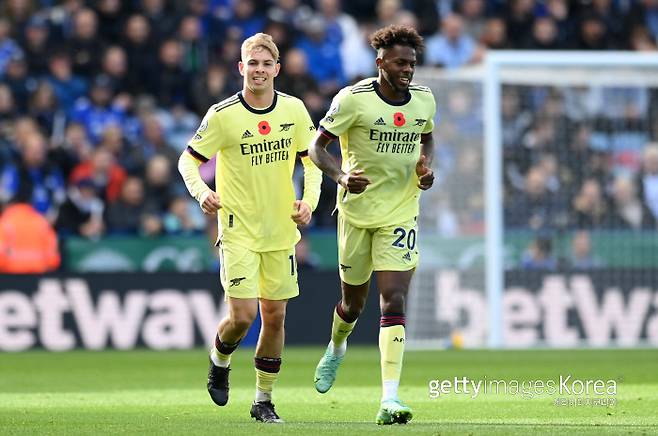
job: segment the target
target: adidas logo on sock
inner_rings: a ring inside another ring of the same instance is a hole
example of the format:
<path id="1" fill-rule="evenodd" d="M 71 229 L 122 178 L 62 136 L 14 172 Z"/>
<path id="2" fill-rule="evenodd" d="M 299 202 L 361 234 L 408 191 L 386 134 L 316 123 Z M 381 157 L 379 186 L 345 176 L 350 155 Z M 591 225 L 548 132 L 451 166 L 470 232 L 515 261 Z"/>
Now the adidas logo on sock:
<path id="1" fill-rule="evenodd" d="M 252 135 L 251 132 L 248 131 L 250 130 L 245 130 L 245 131 L 242 136 L 242 139 L 253 137 L 253 133 Z"/>
<path id="2" fill-rule="evenodd" d="M 378 118 L 374 123 L 374 125 L 386 125 L 386 124 L 383 119 L 382 117 Z"/>

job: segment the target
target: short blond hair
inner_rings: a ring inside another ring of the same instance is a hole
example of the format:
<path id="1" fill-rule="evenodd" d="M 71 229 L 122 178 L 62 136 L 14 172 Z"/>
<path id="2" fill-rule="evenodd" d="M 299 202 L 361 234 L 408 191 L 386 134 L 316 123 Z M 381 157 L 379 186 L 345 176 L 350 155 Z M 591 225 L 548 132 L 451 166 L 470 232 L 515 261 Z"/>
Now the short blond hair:
<path id="1" fill-rule="evenodd" d="M 271 36 L 268 34 L 262 33 L 258 33 L 244 40 L 241 46 L 241 55 L 243 62 L 246 58 L 247 54 L 258 47 L 262 47 L 268 50 L 272 55 L 275 61 L 278 62 L 279 60 L 279 51 Z"/>

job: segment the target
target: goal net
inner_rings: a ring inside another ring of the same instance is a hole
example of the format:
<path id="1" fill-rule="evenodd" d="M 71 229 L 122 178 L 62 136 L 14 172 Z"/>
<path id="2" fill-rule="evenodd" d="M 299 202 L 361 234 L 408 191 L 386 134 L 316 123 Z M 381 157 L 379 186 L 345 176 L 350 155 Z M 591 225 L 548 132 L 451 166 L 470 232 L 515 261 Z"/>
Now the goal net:
<path id="1" fill-rule="evenodd" d="M 535 346 L 630 346 L 658 342 L 658 142 L 658 57 L 634 53 L 499 52 L 489 56 L 485 65 L 455 72 L 421 70 L 415 80 L 432 88 L 438 101 L 438 119 L 435 135 L 437 150 L 434 169 L 438 176 L 434 187 L 421 196 L 420 236 L 421 260 L 409 298 L 408 342 L 409 347 L 484 346 L 526 347 Z"/>

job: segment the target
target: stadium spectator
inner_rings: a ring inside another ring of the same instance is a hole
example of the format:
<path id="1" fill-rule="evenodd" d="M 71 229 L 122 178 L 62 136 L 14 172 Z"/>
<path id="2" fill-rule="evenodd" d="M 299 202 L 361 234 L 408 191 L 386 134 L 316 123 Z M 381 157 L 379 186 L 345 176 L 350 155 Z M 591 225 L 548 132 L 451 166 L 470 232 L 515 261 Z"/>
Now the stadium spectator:
<path id="1" fill-rule="evenodd" d="M 48 59 L 54 47 L 50 37 L 50 28 L 45 17 L 38 15 L 34 15 L 29 21 L 25 29 L 24 37 L 21 44 L 27 61 L 27 65 L 30 75 L 40 77 L 48 73 Z"/>
<path id="2" fill-rule="evenodd" d="M 105 37 L 98 33 L 97 15 L 94 9 L 84 8 L 77 11 L 73 17 L 73 26 L 71 35 L 67 39 L 65 45 L 71 57 L 73 69 L 74 73 L 90 80 L 98 71 L 105 43 Z"/>
<path id="3" fill-rule="evenodd" d="M 604 199 L 600 183 L 595 179 L 589 178 L 584 181 L 579 191 L 572 201 L 573 213 L 573 219 L 575 226 L 579 229 L 589 229 L 602 228 L 607 218 L 609 212 L 609 208 Z"/>
<path id="4" fill-rule="evenodd" d="M 51 224 L 55 222 L 60 205 L 64 202 L 66 193 L 64 177 L 59 167 L 47 161 L 47 143 L 44 137 L 36 131 L 32 131 L 20 145 L 20 161 L 6 165 L 2 172 L 1 181 L 2 185 L 0 188 L 11 198 L 24 191 L 30 194 L 31 204 L 35 210 L 45 216 Z"/>
<path id="5" fill-rule="evenodd" d="M 192 103 L 194 110 L 198 113 L 202 113 L 213 104 L 224 99 L 237 92 L 235 85 L 231 82 L 229 73 L 228 73 L 226 64 L 214 63 L 209 65 L 206 71 L 198 74 L 192 85 Z M 193 127 L 187 131 L 190 132 L 195 128 Z"/>
<path id="6" fill-rule="evenodd" d="M 82 125 L 72 122 L 67 125 L 64 132 L 63 137 L 58 139 L 52 146 L 51 151 L 51 158 L 62 170 L 63 174 L 70 175 L 72 171 L 78 164 L 91 158 L 93 148 Z"/>
<path id="7" fill-rule="evenodd" d="M 89 159 L 78 164 L 72 171 L 69 179 L 71 183 L 76 183 L 83 179 L 91 179 L 98 190 L 98 192 L 102 193 L 102 197 L 105 202 L 114 202 L 119 196 L 121 192 L 122 186 L 127 176 L 125 170 L 115 162 L 115 158 L 110 151 L 102 147 L 95 150 Z"/>
<path id="8" fill-rule="evenodd" d="M 645 27 L 650 33 L 654 41 L 658 40 L 658 4 L 652 0 L 640 0 L 632 2 L 633 5 L 628 15 L 628 22 L 630 25 L 641 26 Z"/>
<path id="9" fill-rule="evenodd" d="M 11 37 L 11 22 L 4 16 L 0 14 L 0 78 L 3 78 L 8 64 L 11 59 L 19 55 L 22 55 L 22 50 L 18 43 L 13 39 Z"/>
<path id="10" fill-rule="evenodd" d="M 540 167 L 535 166 L 530 168 L 526 175 L 523 192 L 511 194 L 512 199 L 509 199 L 509 206 L 505 208 L 505 224 L 510 227 L 525 228 L 536 230 L 552 227 L 563 209 L 560 199 L 550 192 L 547 187 L 547 176 Z"/>
<path id="11" fill-rule="evenodd" d="M 656 220 L 646 205 L 641 202 L 636 193 L 636 190 L 631 179 L 623 175 L 617 177 L 614 181 L 612 188 L 612 207 L 606 223 L 608 228 L 617 229 L 644 230 L 651 229 L 656 230 Z"/>
<path id="12" fill-rule="evenodd" d="M 187 196 L 175 196 L 169 205 L 169 208 L 162 219 L 164 232 L 170 235 L 174 234 L 179 235 L 199 234 L 203 232 L 206 226 L 206 221 L 196 202 L 189 200 Z"/>
<path id="13" fill-rule="evenodd" d="M 485 47 L 489 49 L 495 49 L 499 50 L 512 48 L 507 38 L 506 23 L 501 17 L 494 17 L 486 20 L 484 28 L 479 42 Z"/>
<path id="14" fill-rule="evenodd" d="M 558 28 L 554 20 L 549 17 L 540 17 L 534 20 L 531 34 L 529 40 L 524 43 L 524 48 L 532 50 L 550 50 L 561 49 L 563 47 L 559 40 Z"/>
<path id="15" fill-rule="evenodd" d="M 0 273 L 19 274 L 41 274 L 56 270 L 62 262 L 58 248 L 57 235 L 46 218 L 30 205 L 31 192 L 23 187 L 17 193 L 13 200 L 4 210 L 0 216 Z"/>
<path id="16" fill-rule="evenodd" d="M 523 46 L 524 41 L 531 33 L 532 26 L 534 19 L 534 14 L 535 0 L 511 0 L 505 3 L 505 17 L 507 32 L 507 37 L 510 42 L 512 47 L 519 48 Z"/>
<path id="17" fill-rule="evenodd" d="M 592 251 L 591 233 L 585 230 L 574 232 L 571 242 L 571 250 L 569 260 L 569 266 L 574 269 L 579 270 L 586 270 L 603 267 L 603 262 Z"/>
<path id="18" fill-rule="evenodd" d="M 83 97 L 76 102 L 71 113 L 71 119 L 85 126 L 88 135 L 92 142 L 96 144 L 101 140 L 104 131 L 108 126 L 115 125 L 120 126 L 124 123 L 126 116 L 124 107 L 113 102 L 114 90 L 111 79 L 105 75 L 99 75 L 94 79 L 89 92 L 89 98 Z"/>
<path id="19" fill-rule="evenodd" d="M 91 239 L 97 239 L 104 233 L 105 227 L 103 219 L 103 215 L 105 207 L 103 200 L 99 196 L 94 181 L 90 179 L 80 179 L 68 189 L 66 202 L 62 206 L 55 227 L 60 235 L 75 235 Z"/>
<path id="20" fill-rule="evenodd" d="M 303 25 L 304 34 L 298 38 L 297 48 L 301 49 L 306 55 L 308 68 L 310 73 L 317 82 L 320 90 L 322 94 L 327 96 L 335 93 L 347 82 L 342 67 L 343 61 L 340 54 L 340 48 L 335 44 L 327 33 L 326 24 L 322 17 L 316 15 L 308 19 Z"/>
<path id="21" fill-rule="evenodd" d="M 457 68 L 480 60 L 482 53 L 476 41 L 469 35 L 464 32 L 462 18 L 457 14 L 451 14 L 442 19 L 440 33 L 428 38 L 426 43 L 425 60 L 425 65 L 436 66 L 440 66 L 446 68 Z"/>
<path id="22" fill-rule="evenodd" d="M 96 2 L 95 9 L 97 13 L 98 25 L 98 34 L 103 36 L 108 41 L 117 41 L 121 33 L 122 27 L 125 20 L 125 10 L 127 9 L 126 2 L 119 0 L 97 0 Z"/>
<path id="23" fill-rule="evenodd" d="M 179 17 L 168 8 L 166 0 L 140 0 L 138 10 L 149 22 L 149 26 L 153 33 L 154 40 L 161 41 L 168 39 L 174 35 L 178 25 Z"/>
<path id="24" fill-rule="evenodd" d="M 463 17 L 464 23 L 464 29 L 465 33 L 475 40 L 480 41 L 487 25 L 486 8 L 485 0 L 464 0 L 460 2 L 456 2 L 455 11 Z"/>
<path id="25" fill-rule="evenodd" d="M 209 49 L 207 40 L 204 38 L 200 20 L 197 16 L 189 15 L 182 18 L 178 31 L 178 38 L 181 42 L 182 52 L 182 67 L 185 72 L 192 74 L 197 74 L 206 70 L 209 57 Z"/>
<path id="26" fill-rule="evenodd" d="M 272 8 L 271 6 L 267 13 L 267 18 L 272 21 L 283 24 L 289 28 L 295 36 L 301 31 L 305 23 L 311 18 L 314 13 L 313 9 L 309 5 L 305 4 L 299 0 L 274 0 Z M 250 35 L 248 32 L 245 37 Z M 261 30 L 263 27 L 261 24 Z"/>
<path id="27" fill-rule="evenodd" d="M 587 14 L 581 19 L 579 26 L 579 30 L 577 38 L 574 42 L 573 48 L 580 50 L 608 50 L 618 48 L 614 44 L 606 30 L 605 24 L 599 16 L 594 14 Z"/>
<path id="28" fill-rule="evenodd" d="M 160 216 L 165 214 L 176 195 L 184 193 L 180 183 L 172 178 L 172 162 L 166 157 L 162 155 L 154 155 L 148 162 L 146 166 L 144 188 L 146 209 Z"/>
<path id="29" fill-rule="evenodd" d="M 192 75 L 183 69 L 183 53 L 181 43 L 175 39 L 168 39 L 160 45 L 159 54 L 159 60 L 158 73 L 150 80 L 151 86 L 150 92 L 155 96 L 159 105 L 163 107 L 168 108 L 175 104 L 181 103 L 187 105 L 191 103 L 190 98 L 190 88 L 192 80 Z"/>
<path id="30" fill-rule="evenodd" d="M 168 145 L 178 152 L 181 152 L 191 135 L 199 124 L 201 118 L 194 113 L 188 110 L 181 104 L 177 104 L 167 111 L 160 110 L 155 113 L 163 133 L 162 134 L 167 141 Z M 150 114 L 140 116 L 145 120 Z"/>
<path id="31" fill-rule="evenodd" d="M 228 28 L 227 33 L 231 34 L 232 38 L 240 40 L 250 36 L 262 30 L 266 23 L 266 19 L 257 6 L 255 0 L 242 0 L 244 1 L 233 2 L 232 15 L 226 24 Z M 275 5 L 271 10 L 277 9 Z M 296 10 L 293 6 L 293 12 Z M 289 0 L 293 2 L 294 0 Z"/>
<path id="32" fill-rule="evenodd" d="M 128 68 L 127 73 L 127 91 L 136 94 L 146 93 L 150 88 L 147 81 L 143 78 L 150 78 L 156 75 L 158 66 L 157 59 L 157 46 L 151 35 L 151 28 L 148 20 L 142 14 L 133 14 L 127 20 L 124 27 L 124 32 L 121 42 L 126 54 Z"/>
<path id="33" fill-rule="evenodd" d="M 650 143 L 645 146 L 643 154 L 642 170 L 638 178 L 639 184 L 639 188 L 643 202 L 647 205 L 655 219 L 658 219 L 658 143 Z"/>
<path id="34" fill-rule="evenodd" d="M 399 0 L 377 0 L 375 8 L 376 18 L 375 27 L 378 28 L 397 23 L 399 14 L 403 11 L 401 1 Z"/>
<path id="35" fill-rule="evenodd" d="M 177 150 L 168 142 L 168 138 L 164 136 L 164 131 L 160 121 L 154 113 L 143 117 L 143 128 L 142 137 L 138 144 L 130 151 L 130 157 L 137 174 L 143 174 L 147 164 L 150 159 L 157 155 L 163 155 L 172 165 L 177 161 L 179 154 Z"/>
<path id="36" fill-rule="evenodd" d="M 634 51 L 643 52 L 653 52 L 658 51 L 658 47 L 652 36 L 646 27 L 642 26 L 636 26 L 632 28 L 631 33 L 629 39 L 629 48 Z"/>
<path id="37" fill-rule="evenodd" d="M 335 38 L 335 43 L 340 46 L 340 53 L 341 59 L 345 60 L 349 59 L 351 62 L 343 62 L 344 73 L 348 79 L 352 80 L 358 77 L 365 78 L 372 70 L 372 51 L 369 47 L 366 39 L 354 18 L 343 12 L 340 0 L 318 0 L 318 10 L 320 15 L 325 22 L 327 27 L 327 33 Z"/>
<path id="38" fill-rule="evenodd" d="M 83 78 L 74 74 L 72 68 L 70 57 L 67 53 L 61 52 L 55 52 L 50 57 L 48 63 L 49 72 L 47 79 L 53 87 L 57 100 L 64 110 L 69 113 L 73 110 L 74 104 L 78 99 L 86 95 L 87 89 L 87 84 Z"/>
<path id="39" fill-rule="evenodd" d="M 306 53 L 302 50 L 298 48 L 293 48 L 287 52 L 283 60 L 282 67 L 279 77 L 277 80 L 278 88 L 283 92 L 304 99 L 304 95 L 309 92 L 317 91 L 318 85 L 313 76 L 309 73 Z"/>
<path id="40" fill-rule="evenodd" d="M 530 242 L 529 246 L 523 254 L 521 259 L 520 268 L 528 270 L 534 270 L 553 271 L 557 269 L 557 260 L 552 251 L 552 239 L 545 236 L 538 236 Z"/>
<path id="41" fill-rule="evenodd" d="M 40 81 L 30 98 L 28 113 L 38 124 L 42 132 L 49 136 L 56 135 L 63 136 L 64 128 L 66 121 L 66 114 L 57 101 L 53 88 L 49 82 L 45 81 Z"/>
<path id="42" fill-rule="evenodd" d="M 121 194 L 118 200 L 108 205 L 106 212 L 107 231 L 111 234 L 133 235 L 144 234 L 150 236 L 156 235 L 160 233 L 162 229 L 162 224 L 155 211 L 149 210 L 145 204 L 144 183 L 140 178 L 134 177 L 128 177 L 122 187 Z"/>
<path id="43" fill-rule="evenodd" d="M 5 83 L 0 83 L 0 156 L 4 155 L 8 154 L 10 146 L 6 142 L 8 141 L 9 131 L 12 127 L 14 118 L 17 116 L 17 109 L 15 105 L 15 100 L 10 88 Z M 0 157 L 0 166 L 2 163 L 2 158 Z"/>
<path id="44" fill-rule="evenodd" d="M 22 113 L 26 113 L 30 96 L 36 87 L 37 81 L 34 77 L 30 76 L 24 55 L 22 53 L 18 53 L 10 59 L 6 67 L 5 76 L 2 80 L 10 87 L 13 95 L 17 104 L 17 109 Z"/>
<path id="45" fill-rule="evenodd" d="M 130 91 L 129 87 L 128 68 L 126 52 L 121 46 L 115 45 L 111 45 L 106 48 L 102 56 L 101 63 L 101 73 L 108 78 L 111 84 L 111 88 L 119 92 L 125 92 Z"/>

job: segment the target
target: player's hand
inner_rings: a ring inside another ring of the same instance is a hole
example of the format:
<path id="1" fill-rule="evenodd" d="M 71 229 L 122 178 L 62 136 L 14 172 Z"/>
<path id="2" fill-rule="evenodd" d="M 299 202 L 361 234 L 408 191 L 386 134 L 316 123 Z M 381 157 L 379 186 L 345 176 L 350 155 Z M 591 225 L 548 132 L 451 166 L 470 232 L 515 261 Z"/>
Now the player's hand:
<path id="1" fill-rule="evenodd" d="M 415 168 L 418 179 L 418 187 L 423 190 L 426 190 L 432 187 L 434 179 L 434 175 L 432 169 L 426 166 L 426 156 L 422 155 L 417 163 Z"/>
<path id="2" fill-rule="evenodd" d="M 295 200 L 293 207 L 293 214 L 291 214 L 291 218 L 297 225 L 304 226 L 308 225 L 311 219 L 312 212 L 310 206 L 306 202 L 299 200 Z"/>
<path id="3" fill-rule="evenodd" d="M 217 211 L 222 207 L 220 202 L 219 197 L 214 191 L 208 189 L 201 197 L 199 202 L 202 210 L 204 214 L 211 215 L 216 215 Z"/>
<path id="4" fill-rule="evenodd" d="M 352 170 L 350 173 L 342 175 L 338 180 L 338 183 L 350 193 L 362 193 L 371 182 L 367 177 L 363 176 L 364 170 Z"/>

